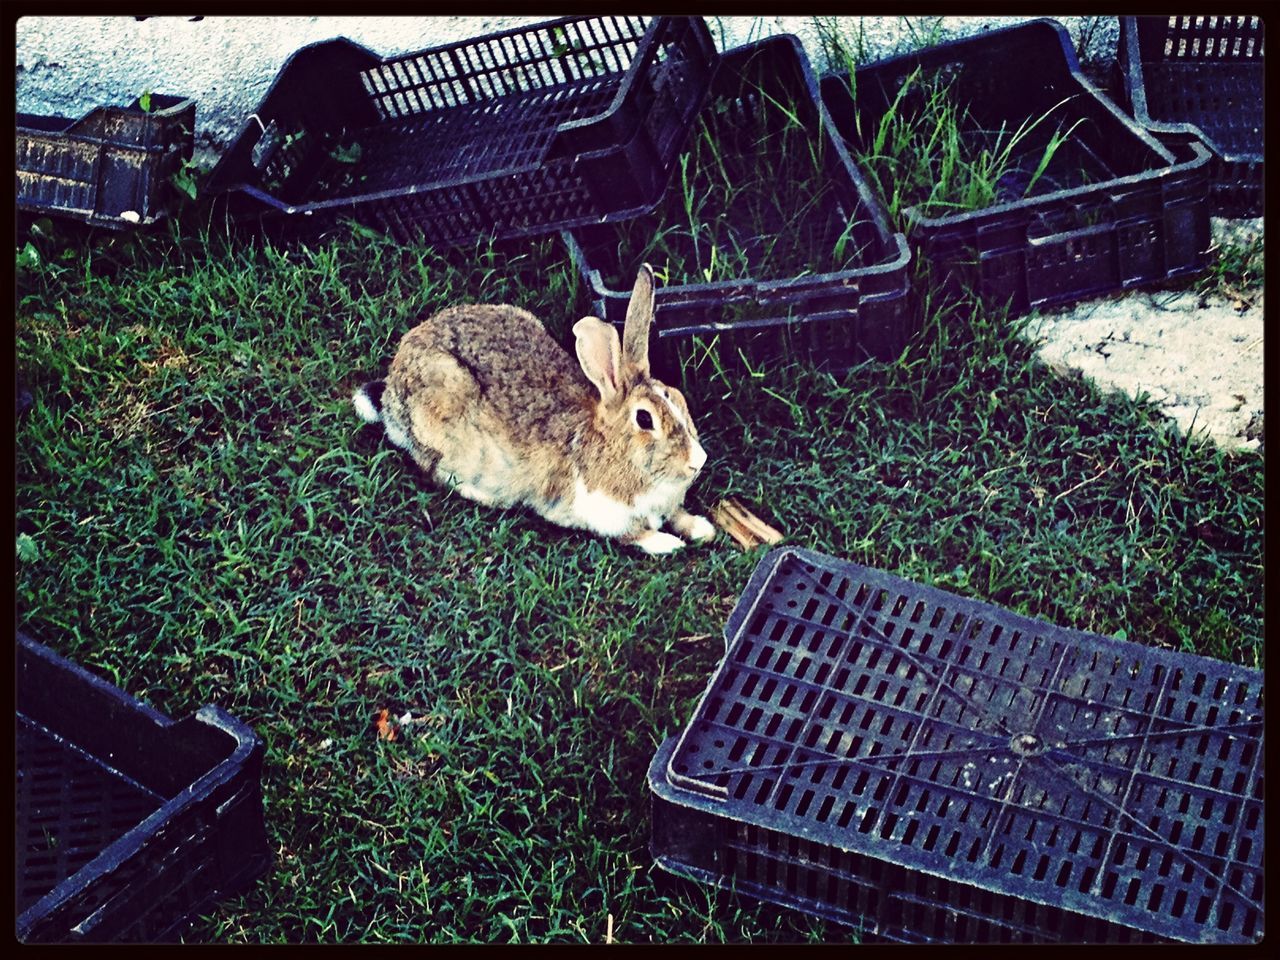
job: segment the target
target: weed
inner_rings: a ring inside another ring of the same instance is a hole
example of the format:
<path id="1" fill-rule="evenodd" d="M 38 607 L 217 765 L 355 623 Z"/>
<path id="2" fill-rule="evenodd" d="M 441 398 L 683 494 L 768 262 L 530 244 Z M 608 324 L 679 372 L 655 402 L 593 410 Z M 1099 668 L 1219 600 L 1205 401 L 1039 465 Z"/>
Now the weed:
<path id="1" fill-rule="evenodd" d="M 854 68 L 874 58 L 867 40 L 863 18 L 853 18 L 853 24 L 848 24 L 847 18 L 836 16 L 814 16 L 813 23 L 825 71 L 837 70 L 851 73 Z"/>
<path id="2" fill-rule="evenodd" d="M 1082 121 L 1067 122 L 1063 110 L 1072 98 L 1065 98 L 1038 116 L 1026 118 L 1014 127 L 1004 121 L 995 129 L 982 129 L 973 119 L 969 108 L 953 92 L 951 80 L 942 71 L 928 72 L 918 68 L 902 82 L 859 155 L 885 202 L 891 220 L 908 226 L 902 213 L 911 206 L 927 217 L 979 209 L 1045 192 L 1046 173 Z M 1087 182 L 1088 170 L 1081 170 L 1077 180 Z M 1057 181 L 1048 185 L 1049 190 L 1062 189 Z"/>
<path id="3" fill-rule="evenodd" d="M 175 189 L 190 200 L 195 200 L 197 196 L 199 180 L 201 173 L 197 165 L 190 160 L 186 160 L 170 175 L 170 181 Z"/>
<path id="4" fill-rule="evenodd" d="M 849 266 L 857 252 L 847 244 L 847 224 L 836 223 L 832 208 L 841 208 L 831 177 L 827 176 L 823 142 L 813 137 L 789 106 L 757 87 L 739 101 L 722 101 L 695 126 L 692 147 L 679 157 L 674 185 L 653 217 L 620 227 L 618 263 L 652 262 L 664 285 L 775 278 L 832 272 Z M 611 279 L 615 285 L 626 284 L 623 271 Z"/>
<path id="5" fill-rule="evenodd" d="M 934 46 L 942 42 L 944 35 L 942 17 L 914 17 L 902 16 L 900 21 L 907 36 L 906 49 L 911 50 L 919 50 Z"/>
<path id="6" fill-rule="evenodd" d="M 1071 96 L 1036 114 L 1016 122 L 980 117 L 969 97 L 970 81 L 960 63 L 916 69 L 884 91 L 859 91 L 859 84 L 876 83 L 877 79 L 859 81 L 857 69 L 865 60 L 865 39 L 856 27 L 852 34 L 841 18 L 819 18 L 816 24 L 827 58 L 846 79 L 854 103 L 851 148 L 898 229 L 909 230 L 912 223 L 903 214 L 912 206 L 923 216 L 934 217 L 975 210 L 1091 182 L 1105 172 L 1098 161 L 1072 141 L 1084 118 L 1069 119 Z M 938 42 L 941 25 L 934 21 L 925 34 L 910 20 L 905 22 L 915 50 Z"/>

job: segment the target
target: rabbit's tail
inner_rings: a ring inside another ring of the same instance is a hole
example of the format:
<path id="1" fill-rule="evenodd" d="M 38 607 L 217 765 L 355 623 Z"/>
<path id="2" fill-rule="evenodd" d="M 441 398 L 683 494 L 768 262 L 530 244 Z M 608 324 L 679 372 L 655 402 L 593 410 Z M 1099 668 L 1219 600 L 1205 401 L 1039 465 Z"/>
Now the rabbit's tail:
<path id="1" fill-rule="evenodd" d="M 377 423 L 382 421 L 382 397 L 385 387 L 385 380 L 376 380 L 365 384 L 352 394 L 352 401 L 356 411 L 361 418 L 369 423 Z"/>
<path id="2" fill-rule="evenodd" d="M 382 401 L 385 388 L 385 380 L 377 380 L 368 383 L 356 390 L 352 397 L 353 406 L 360 417 L 368 423 L 382 423 L 385 429 L 387 438 L 395 445 L 407 449 L 410 445 L 408 434 L 394 416 L 387 416 Z"/>

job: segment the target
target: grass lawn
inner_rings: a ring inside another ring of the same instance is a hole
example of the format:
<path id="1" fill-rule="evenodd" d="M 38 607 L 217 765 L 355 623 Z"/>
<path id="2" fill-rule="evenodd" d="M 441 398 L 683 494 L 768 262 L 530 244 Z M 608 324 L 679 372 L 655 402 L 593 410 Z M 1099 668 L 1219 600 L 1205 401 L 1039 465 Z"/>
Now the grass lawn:
<path id="1" fill-rule="evenodd" d="M 129 238 L 71 230 L 19 240 L 17 364 L 35 399 L 16 425 L 17 622 L 22 629 L 173 717 L 214 701 L 257 729 L 267 746 L 263 785 L 275 870 L 244 896 L 225 902 L 188 932 L 188 941 L 605 941 L 775 942 L 849 940 L 842 928 L 663 876 L 650 865 L 646 770 L 658 742 L 679 730 L 720 657 L 722 624 L 758 559 L 725 538 L 660 559 L 549 525 L 528 512 L 495 512 L 428 485 L 408 459 L 352 412 L 350 391 L 384 370 L 399 338 L 423 313 L 458 301 L 512 301 L 541 315 L 560 339 L 589 306 L 558 239 L 446 257 L 343 231 L 311 247 L 220 235 L 195 207 L 160 231 Z M 1263 455 L 1228 456 L 1182 435 L 1152 407 L 1056 374 L 1037 362 L 1018 321 L 933 316 L 899 362 L 864 365 L 839 378 L 796 367 L 683 384 L 711 459 L 689 497 L 700 513 L 734 495 L 804 545 L 1072 627 L 1262 667 Z M 412 715 L 394 740 L 378 739 L 374 719 Z"/>

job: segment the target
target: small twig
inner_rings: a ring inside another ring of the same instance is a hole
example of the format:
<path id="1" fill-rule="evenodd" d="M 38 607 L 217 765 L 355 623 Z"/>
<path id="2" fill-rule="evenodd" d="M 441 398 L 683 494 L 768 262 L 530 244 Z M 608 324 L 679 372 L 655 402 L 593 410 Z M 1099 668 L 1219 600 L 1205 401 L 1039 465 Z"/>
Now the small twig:
<path id="1" fill-rule="evenodd" d="M 148 408 L 139 416 L 139 420 L 144 419 L 166 413 L 178 408 L 182 403 L 176 403 L 160 410 L 155 410 Z"/>
<path id="2" fill-rule="evenodd" d="M 613 944 L 613 917 L 611 913 L 607 915 L 605 943 L 608 944 Z"/>
<path id="3" fill-rule="evenodd" d="M 1113 468 L 1118 461 L 1118 457 L 1111 463 L 1093 476 L 1076 484 L 1068 489 L 1061 492 L 1054 497 L 1055 502 L 1086 485 L 1099 479 Z"/>

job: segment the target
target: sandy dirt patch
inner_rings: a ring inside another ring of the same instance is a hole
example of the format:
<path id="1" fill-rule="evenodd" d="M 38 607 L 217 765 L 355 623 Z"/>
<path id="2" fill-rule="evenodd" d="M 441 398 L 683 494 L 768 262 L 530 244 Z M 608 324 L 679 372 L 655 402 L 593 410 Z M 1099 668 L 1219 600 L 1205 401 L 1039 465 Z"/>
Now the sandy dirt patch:
<path id="1" fill-rule="evenodd" d="M 1033 321 L 1028 333 L 1040 342 L 1040 357 L 1054 368 L 1077 371 L 1105 389 L 1122 390 L 1133 397 L 1145 392 L 1183 430 L 1232 450 L 1261 449 L 1263 422 L 1263 292 L 1260 287 L 1237 296 L 1219 291 L 1203 297 L 1194 291 L 1144 291 L 1081 304 Z M 1218 241 L 1261 235 L 1261 221 L 1215 221 L 1214 235 Z"/>

